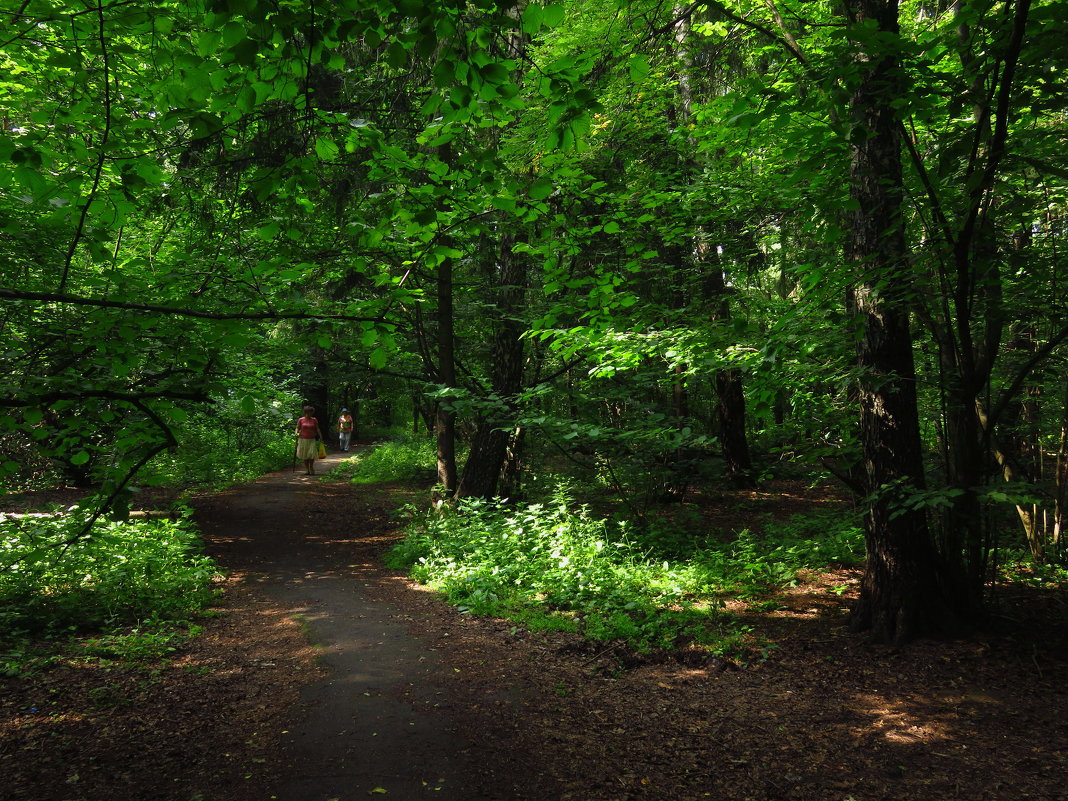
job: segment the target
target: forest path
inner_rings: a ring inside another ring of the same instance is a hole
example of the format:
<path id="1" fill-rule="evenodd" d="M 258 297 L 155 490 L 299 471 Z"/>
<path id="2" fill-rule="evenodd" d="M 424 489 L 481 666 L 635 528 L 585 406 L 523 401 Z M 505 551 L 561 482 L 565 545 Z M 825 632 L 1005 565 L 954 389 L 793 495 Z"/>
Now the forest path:
<path id="1" fill-rule="evenodd" d="M 403 490 L 377 487 L 372 492 L 343 481 L 321 481 L 322 475 L 343 460 L 347 454 L 331 454 L 317 463 L 320 476 L 306 476 L 301 468 L 269 474 L 252 483 L 196 502 L 197 520 L 212 555 L 288 611 L 318 648 L 326 677 L 302 689 L 302 702 L 289 713 L 274 773 L 281 778 L 273 795 L 281 801 L 350 801 L 380 794 L 389 799 L 478 799 L 527 797 L 515 787 L 515 765 L 497 772 L 503 757 L 473 746 L 458 715 L 463 704 L 444 687 L 445 670 L 432 639 L 411 633 L 414 622 L 427 624 L 427 611 L 404 601 L 420 594 L 380 565 L 381 551 L 389 545 L 390 511 L 382 499 L 395 506 L 403 500 Z M 514 693 L 504 686 L 496 696 L 503 705 Z"/>
<path id="2" fill-rule="evenodd" d="M 70 657 L 49 668 L 0 679 L 0 801 L 365 801 L 370 798 L 510 801 L 1068 801 L 1068 644 L 1063 593 L 1041 593 L 1016 610 L 1041 614 L 1027 630 L 950 642 L 919 642 L 901 649 L 873 646 L 845 629 L 845 602 L 832 588 L 857 578 L 855 571 L 835 571 L 783 592 L 772 611 L 734 608 L 739 620 L 775 647 L 737 671 L 688 651 L 635 655 L 611 643 L 585 643 L 565 632 L 532 633 L 501 619 L 464 615 L 382 564 L 381 556 L 400 536 L 392 511 L 407 502 L 425 506 L 427 493 L 398 485 L 358 486 L 284 471 L 192 501 L 209 552 L 228 569 L 213 615 L 200 619 L 201 631 L 165 660 Z M 738 527 L 759 522 L 758 514 L 796 512 L 801 483 L 776 493 L 756 491 L 723 498 L 717 508 Z"/>

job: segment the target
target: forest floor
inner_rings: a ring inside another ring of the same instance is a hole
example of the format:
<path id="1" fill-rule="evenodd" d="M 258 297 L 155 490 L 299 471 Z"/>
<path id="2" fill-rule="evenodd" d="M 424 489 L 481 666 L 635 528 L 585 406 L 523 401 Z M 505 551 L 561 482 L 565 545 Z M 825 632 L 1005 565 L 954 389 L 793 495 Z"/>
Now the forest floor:
<path id="1" fill-rule="evenodd" d="M 847 630 L 845 613 L 851 594 L 832 591 L 859 578 L 853 571 L 811 575 L 776 604 L 734 609 L 773 649 L 747 666 L 696 658 L 693 652 L 639 656 L 608 645 L 590 646 L 567 634 L 528 634 L 501 620 L 465 616 L 380 562 L 380 556 L 399 536 L 393 510 L 406 501 L 426 502 L 425 493 L 394 485 L 358 486 L 283 472 L 193 502 L 209 551 L 227 568 L 217 606 L 198 636 L 163 662 L 75 661 L 0 681 L 0 798 L 7 801 L 344 801 L 367 798 L 526 801 L 695 800 L 898 801 L 1068 799 L 1068 655 L 1064 596 L 1015 595 L 1001 610 L 1015 618 L 1005 630 L 950 642 L 922 641 L 901 649 L 875 646 Z M 746 514 L 794 514 L 832 501 L 820 492 L 786 482 L 754 492 L 723 493 L 714 508 L 741 528 Z"/>

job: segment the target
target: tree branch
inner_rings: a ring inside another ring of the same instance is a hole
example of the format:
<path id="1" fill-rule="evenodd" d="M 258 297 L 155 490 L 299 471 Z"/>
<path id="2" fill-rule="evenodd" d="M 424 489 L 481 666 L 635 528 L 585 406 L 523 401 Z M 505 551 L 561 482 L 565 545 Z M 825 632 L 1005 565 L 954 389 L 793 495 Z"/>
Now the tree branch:
<path id="1" fill-rule="evenodd" d="M 329 314 L 305 312 L 255 312 L 219 313 L 153 304 L 147 304 L 81 297 L 58 293 L 31 292 L 0 287 L 0 300 L 26 300 L 59 303 L 69 305 L 124 309 L 135 311 L 143 311 L 175 316 L 215 320 L 270 320 L 293 319 L 337 320 L 364 322 L 381 322 L 382 316 L 373 317 L 339 314 Z"/>
<path id="2" fill-rule="evenodd" d="M 157 399 L 182 400 L 209 403 L 215 402 L 208 396 L 199 392 L 186 392 L 166 390 L 147 392 L 131 393 L 107 390 L 61 391 L 57 390 L 30 397 L 0 397 L 0 408 L 31 408 L 61 400 L 81 400 L 96 398 L 129 402 L 140 407 L 144 400 Z"/>
<path id="3" fill-rule="evenodd" d="M 99 153 L 94 170 L 92 186 L 83 204 L 77 225 L 68 247 L 59 284 L 59 292 L 65 291 L 75 252 L 84 232 L 89 211 L 101 184 L 110 136 L 112 121 L 111 77 L 108 45 L 105 28 L 104 8 L 99 2 L 96 8 L 98 19 L 98 36 L 103 67 L 103 85 L 104 125 L 99 147 Z"/>
<path id="4" fill-rule="evenodd" d="M 983 200 L 993 188 L 1000 164 L 1005 154 L 1008 135 L 1008 124 L 1013 84 L 1020 56 L 1025 43 L 1026 27 L 1032 0 L 1018 0 L 1015 9 L 1013 23 L 1003 61 L 1004 69 L 996 92 L 997 104 L 994 113 L 996 117 L 994 129 L 987 151 L 987 161 L 980 179 L 971 193 L 971 203 L 957 245 L 958 258 L 965 258 L 970 249 L 979 219 L 987 202 Z"/>
<path id="5" fill-rule="evenodd" d="M 985 428 L 988 433 L 992 432 L 998 420 L 1034 369 L 1053 352 L 1053 350 L 1068 339 L 1068 326 L 1065 326 L 1031 356 L 1019 369 L 1010 384 L 1000 392 L 996 403 L 988 414 Z"/>

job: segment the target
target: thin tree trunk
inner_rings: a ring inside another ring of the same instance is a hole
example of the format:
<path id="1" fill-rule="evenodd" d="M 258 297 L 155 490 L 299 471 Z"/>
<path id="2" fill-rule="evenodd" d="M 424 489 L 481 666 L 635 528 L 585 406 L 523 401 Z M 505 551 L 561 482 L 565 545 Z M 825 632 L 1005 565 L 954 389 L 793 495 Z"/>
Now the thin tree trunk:
<path id="1" fill-rule="evenodd" d="M 516 500 L 522 491 L 521 482 L 524 449 L 526 438 L 526 427 L 517 427 L 510 433 L 506 453 L 505 461 L 501 471 L 501 477 L 499 487 L 501 497 Z"/>
<path id="2" fill-rule="evenodd" d="M 462 476 L 456 491 L 456 497 L 472 497 L 491 498 L 495 495 L 500 476 L 507 457 L 510 429 L 515 425 L 510 418 L 516 396 L 522 386 L 524 351 L 522 335 L 525 328 L 518 317 L 524 305 L 526 269 L 521 257 L 511 252 L 513 237 L 507 234 L 500 239 L 497 269 L 500 277 L 500 286 L 498 292 L 496 330 L 494 339 L 492 385 L 497 402 L 505 404 L 505 408 L 492 409 L 481 416 L 473 438 Z"/>
<path id="3" fill-rule="evenodd" d="M 751 488 L 756 486 L 746 431 L 747 422 L 746 405 L 741 371 L 736 369 L 721 369 L 716 372 L 714 381 L 717 397 L 717 406 L 719 422 L 719 435 L 728 481 L 737 488 Z M 712 297 L 716 308 L 712 316 L 715 321 L 726 324 L 731 318 L 727 289 L 721 268 L 717 264 L 706 272 L 706 287 Z"/>
<path id="4" fill-rule="evenodd" d="M 1063 376 L 1065 383 L 1064 395 L 1062 407 L 1061 430 L 1059 444 L 1055 462 L 1054 473 L 1055 496 L 1054 500 L 1053 529 L 1051 539 L 1051 545 L 1056 556 L 1061 560 L 1065 557 L 1064 517 L 1065 507 L 1068 500 L 1068 371 Z"/>
<path id="5" fill-rule="evenodd" d="M 491 498 L 495 496 L 502 471 L 508 458 L 509 430 L 513 428 L 516 397 L 522 387 L 524 364 L 524 346 L 522 336 L 526 327 L 520 318 L 524 305 L 526 286 L 526 266 L 521 256 L 512 252 L 515 236 L 514 230 L 503 230 L 496 244 L 497 259 L 493 265 L 499 276 L 491 380 L 495 406 L 480 416 L 463 471 L 454 494 L 456 498 L 467 497 Z M 508 55 L 518 63 L 524 59 L 530 36 L 514 31 L 508 38 Z M 508 13 L 518 21 L 525 4 L 515 2 Z M 518 72 L 514 78 L 521 85 L 523 76 Z"/>
<path id="6" fill-rule="evenodd" d="M 714 383 L 716 389 L 720 444 L 722 449 L 728 481 L 737 488 L 751 488 L 755 486 L 746 429 L 746 410 L 741 370 L 723 369 L 716 372 Z M 691 33 L 689 17 L 683 15 L 681 6 L 676 6 L 674 13 L 679 20 L 675 26 L 676 53 L 679 63 L 677 90 L 677 114 L 681 123 L 687 126 L 692 116 L 692 59 L 688 50 Z M 713 259 L 706 242 L 696 236 L 692 249 L 704 263 L 704 286 L 713 308 L 712 319 L 724 325 L 729 324 L 731 317 L 728 293 L 719 259 Z M 685 161 L 693 161 L 687 155 Z"/>
<path id="7" fill-rule="evenodd" d="M 453 283 L 453 260 L 447 257 L 437 267 L 438 334 L 438 382 L 446 388 L 456 387 L 456 377 L 454 351 Z M 443 489 L 443 495 L 448 498 L 454 493 L 457 483 L 457 471 L 455 455 L 455 412 L 448 408 L 450 397 L 438 400 L 435 411 L 435 428 L 437 451 L 437 469 L 438 483 Z"/>

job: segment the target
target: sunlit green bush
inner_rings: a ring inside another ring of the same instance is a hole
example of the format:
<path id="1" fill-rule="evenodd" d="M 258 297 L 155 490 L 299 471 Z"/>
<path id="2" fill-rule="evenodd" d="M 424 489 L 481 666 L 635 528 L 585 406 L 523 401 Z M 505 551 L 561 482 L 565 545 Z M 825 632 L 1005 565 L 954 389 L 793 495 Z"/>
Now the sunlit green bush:
<path id="1" fill-rule="evenodd" d="M 231 484 L 254 480 L 265 473 L 288 466 L 293 458 L 293 436 L 287 432 L 275 432 L 268 436 L 260 436 L 243 444 L 229 444 L 202 431 L 190 435 L 177 452 L 161 454 L 142 471 L 137 480 L 147 484 L 184 488 L 196 487 L 221 488 Z"/>
<path id="2" fill-rule="evenodd" d="M 406 434 L 376 444 L 365 450 L 356 453 L 330 472 L 332 478 L 346 478 L 354 483 L 361 484 L 378 483 L 392 481 L 416 481 L 433 479 L 436 459 L 433 441 L 425 437 Z"/>
<path id="3" fill-rule="evenodd" d="M 863 549 L 859 530 L 851 521 L 830 517 L 812 523 L 801 519 L 770 526 L 760 536 L 744 530 L 728 541 L 663 529 L 638 532 L 624 525 L 594 518 L 587 508 L 573 505 L 565 493 L 558 493 L 549 503 L 509 507 L 468 500 L 444 514 L 414 514 L 406 538 L 388 556 L 392 566 L 408 569 L 413 577 L 443 592 L 458 607 L 471 613 L 509 617 L 533 629 L 566 629 L 596 640 L 624 640 L 639 651 L 698 642 L 716 652 L 737 648 L 743 627 L 722 609 L 727 598 L 757 599 L 793 583 L 800 568 L 854 563 Z"/>
<path id="4" fill-rule="evenodd" d="M 456 512 L 420 516 L 412 522 L 408 536 L 390 555 L 391 565 L 407 567 L 414 577 L 445 593 L 451 602 L 471 613 L 512 617 L 533 628 L 569 629 L 595 640 L 624 640 L 639 650 L 696 642 L 713 645 L 739 627 L 721 611 L 721 604 L 709 585 L 694 581 L 695 574 L 684 566 L 650 560 L 622 527 L 592 518 L 585 507 L 574 508 L 565 495 L 559 493 L 551 502 L 510 509 L 478 501 L 464 501 Z"/>
<path id="5" fill-rule="evenodd" d="M 200 488 L 219 489 L 235 483 L 250 481 L 266 473 L 289 465 L 293 462 L 295 441 L 293 426 L 297 414 L 295 401 L 279 402 L 256 408 L 253 413 L 234 399 L 216 404 L 199 416 L 192 416 L 182 424 L 178 448 L 158 454 L 140 473 L 136 481 L 140 483 L 181 488 Z"/>
<path id="6" fill-rule="evenodd" d="M 185 520 L 149 520 L 125 523 L 99 523 L 90 536 L 72 540 L 72 531 L 61 518 L 35 517 L 4 519 L 0 514 L 0 640 L 30 634 L 92 630 L 139 621 L 186 619 L 209 603 L 213 597 L 212 580 L 217 571 L 214 562 L 200 551 L 199 539 Z"/>

